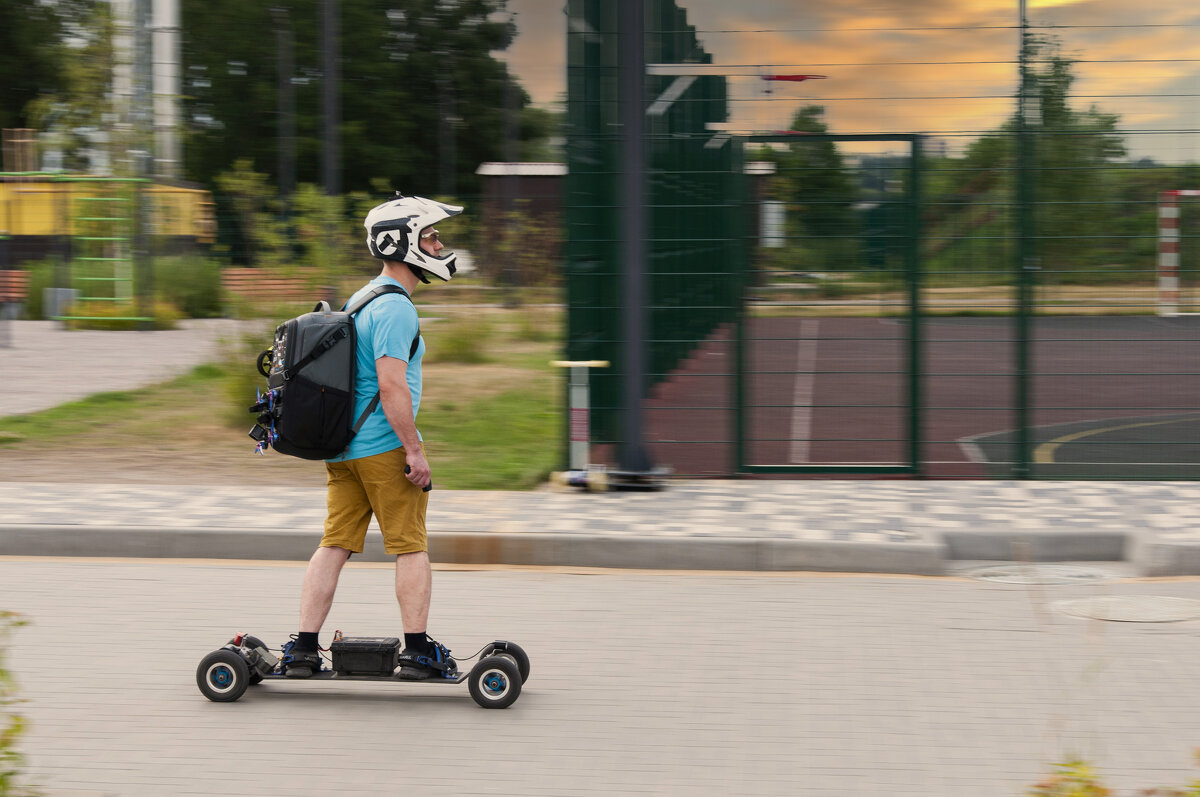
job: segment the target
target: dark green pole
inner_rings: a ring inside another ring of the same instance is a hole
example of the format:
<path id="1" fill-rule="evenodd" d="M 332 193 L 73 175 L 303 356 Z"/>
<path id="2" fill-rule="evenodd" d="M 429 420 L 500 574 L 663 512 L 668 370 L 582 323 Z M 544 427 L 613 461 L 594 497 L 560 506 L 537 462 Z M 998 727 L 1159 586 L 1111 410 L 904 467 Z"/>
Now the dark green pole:
<path id="1" fill-rule="evenodd" d="M 752 266 L 748 252 L 750 243 L 756 239 L 751 232 L 751 210 L 759 201 L 758 197 L 749 190 L 750 179 L 746 174 L 744 144 L 736 137 L 728 143 L 734 150 L 732 179 L 737 188 L 734 217 L 737 221 L 731 246 L 727 248 L 738 267 L 734 289 L 734 303 L 735 311 L 734 370 L 732 403 L 734 415 L 734 475 L 741 475 L 746 461 L 745 387 L 746 367 L 745 363 L 747 314 L 746 309 L 746 287 Z"/>
<path id="2" fill-rule="evenodd" d="M 908 285 L 908 311 L 910 318 L 908 325 L 908 459 L 914 475 L 923 475 L 920 417 L 922 410 L 922 383 L 920 379 L 920 352 L 922 328 L 922 315 L 920 309 L 920 159 L 923 155 L 919 136 L 912 138 L 912 153 L 908 167 L 908 250 L 907 255 Z"/>
<path id="3" fill-rule="evenodd" d="M 643 0 L 618 0 L 618 84 L 621 167 L 619 181 L 622 278 L 622 301 L 623 439 L 619 454 L 620 469 L 643 474 L 651 470 L 651 460 L 645 444 L 643 402 L 646 383 L 647 292 L 646 216 L 649 211 L 646 182 L 645 103 L 645 25 Z"/>
<path id="4" fill-rule="evenodd" d="M 340 88 L 340 34 L 339 29 L 340 13 L 338 0 L 321 0 L 321 17 L 322 21 L 321 40 L 324 72 L 322 86 L 322 181 L 325 192 L 329 197 L 341 194 L 341 147 L 339 126 L 341 121 Z M 331 229 L 328 233 L 332 242 L 333 233 Z"/>
<path id="5" fill-rule="evenodd" d="M 915 136 L 911 143 L 909 186 L 909 231 L 906 261 L 910 314 L 908 350 L 909 410 L 909 461 L 915 475 L 923 477 L 922 448 L 922 382 L 921 375 L 922 331 L 920 243 L 921 239 L 921 164 L 923 152 L 921 136 Z"/>
<path id="6" fill-rule="evenodd" d="M 1030 478 L 1030 346 L 1033 273 L 1035 269 L 1034 230 L 1034 210 L 1035 192 L 1033 169 L 1034 145 L 1030 123 L 1033 107 L 1031 95 L 1033 88 L 1029 70 L 1030 43 L 1025 0 L 1020 0 L 1019 97 L 1015 129 L 1017 140 L 1017 187 L 1016 196 L 1018 231 L 1017 236 L 1015 354 L 1015 412 L 1016 448 L 1012 469 L 1013 478 L 1024 479 Z"/>
<path id="7" fill-rule="evenodd" d="M 296 139 L 295 132 L 295 89 L 293 81 L 294 65 L 294 36 L 288 8 L 284 6 L 275 6 L 271 10 L 276 29 L 277 63 L 277 95 L 278 144 L 277 179 L 279 196 L 283 200 L 284 216 L 288 216 L 289 200 L 295 188 Z"/>

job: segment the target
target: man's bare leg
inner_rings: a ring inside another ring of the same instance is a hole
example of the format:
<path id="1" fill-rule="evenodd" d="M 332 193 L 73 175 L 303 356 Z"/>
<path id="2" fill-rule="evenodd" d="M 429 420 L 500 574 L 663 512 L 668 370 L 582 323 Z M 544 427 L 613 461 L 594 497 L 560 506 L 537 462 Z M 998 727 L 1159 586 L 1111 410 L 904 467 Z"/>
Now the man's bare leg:
<path id="1" fill-rule="evenodd" d="M 346 549 L 335 547 L 319 547 L 310 560 L 304 579 L 301 598 L 300 632 L 319 632 L 331 608 L 340 572 L 352 552 Z"/>
<path id="2" fill-rule="evenodd" d="M 426 632 L 431 598 L 432 581 L 430 560 L 427 551 L 398 555 L 396 563 L 395 591 L 401 610 L 403 630 L 407 634 L 420 634 Z"/>

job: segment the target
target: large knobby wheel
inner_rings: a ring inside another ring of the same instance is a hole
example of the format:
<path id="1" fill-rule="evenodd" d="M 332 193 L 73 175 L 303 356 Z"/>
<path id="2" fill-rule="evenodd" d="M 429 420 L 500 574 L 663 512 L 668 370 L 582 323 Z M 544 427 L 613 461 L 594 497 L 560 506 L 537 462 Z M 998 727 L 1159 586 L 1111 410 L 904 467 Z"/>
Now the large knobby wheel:
<path id="1" fill-rule="evenodd" d="M 207 698 L 215 702 L 232 702 L 240 698 L 250 684 L 250 672 L 245 660 L 237 653 L 226 648 L 211 653 L 204 657 L 197 668 L 196 677 L 199 689 Z"/>
<path id="2" fill-rule="evenodd" d="M 522 685 L 528 680 L 530 672 L 530 660 L 525 651 L 516 643 L 508 642 L 497 642 L 487 646 L 481 656 L 485 658 L 492 655 L 509 655 L 517 666 L 520 674 Z"/>
<path id="3" fill-rule="evenodd" d="M 497 709 L 507 708 L 517 700 L 521 691 L 520 672 L 510 657 L 499 655 L 482 658 L 473 668 L 468 678 L 468 687 L 472 697 L 482 708 Z"/>

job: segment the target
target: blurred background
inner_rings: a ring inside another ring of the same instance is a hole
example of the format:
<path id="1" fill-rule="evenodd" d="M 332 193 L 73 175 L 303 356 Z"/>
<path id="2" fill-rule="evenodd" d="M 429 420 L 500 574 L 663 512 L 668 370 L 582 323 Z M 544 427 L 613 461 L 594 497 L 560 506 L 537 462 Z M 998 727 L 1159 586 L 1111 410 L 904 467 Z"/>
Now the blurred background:
<path id="1" fill-rule="evenodd" d="M 867 0 L 835 4 L 650 0 L 634 4 L 585 0 L 388 0 L 229 3 L 192 0 L 0 0 L 0 124 L 5 130 L 0 196 L 0 285 L 6 322 L 53 321 L 55 328 L 160 329 L 210 317 L 262 322 L 187 389 L 217 391 L 231 418 L 220 431 L 234 436 L 255 378 L 248 364 L 272 325 L 323 298 L 342 301 L 378 267 L 364 252 L 361 217 L 395 190 L 447 199 L 469 208 L 442 231 L 463 264 L 455 281 L 418 294 L 448 389 L 421 416 L 444 430 L 449 451 L 477 449 L 499 421 L 530 432 L 500 481 L 453 475 L 449 486 L 533 486 L 567 462 L 567 378 L 549 359 L 609 361 L 590 375 L 592 460 L 633 473 L 659 468 L 695 476 L 1197 478 L 1200 474 L 1200 246 L 1200 9 L 1170 0 L 985 0 L 913 4 Z M 0 446 L 40 448 L 68 434 L 9 418 L 0 423 Z M 449 439 L 470 420 L 482 424 L 475 438 Z"/>

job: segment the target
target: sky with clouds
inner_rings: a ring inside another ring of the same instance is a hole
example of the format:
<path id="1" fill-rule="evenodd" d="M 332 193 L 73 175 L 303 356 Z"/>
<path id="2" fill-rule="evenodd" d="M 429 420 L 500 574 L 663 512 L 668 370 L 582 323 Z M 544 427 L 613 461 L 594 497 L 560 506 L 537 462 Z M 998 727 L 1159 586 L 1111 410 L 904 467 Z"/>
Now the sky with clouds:
<path id="1" fill-rule="evenodd" d="M 841 0 L 821 3 L 796 0 L 678 0 L 715 63 L 753 67 L 764 72 L 822 74 L 828 78 L 800 83 L 767 82 L 754 75 L 729 78 L 732 121 L 749 129 L 784 129 L 799 106 L 824 105 L 831 133 L 928 133 L 954 151 L 1011 115 L 1017 82 L 1018 0 Z M 1034 31 L 1056 35 L 1075 64 L 1074 108 L 1092 106 L 1119 115 L 1131 155 L 1169 162 L 1200 162 L 1200 2 L 1185 0 L 1027 0 L 1027 17 Z M 509 0 L 508 7 L 517 14 L 518 38 L 506 57 L 535 102 L 547 106 L 565 94 L 566 20 L 563 0 Z"/>

